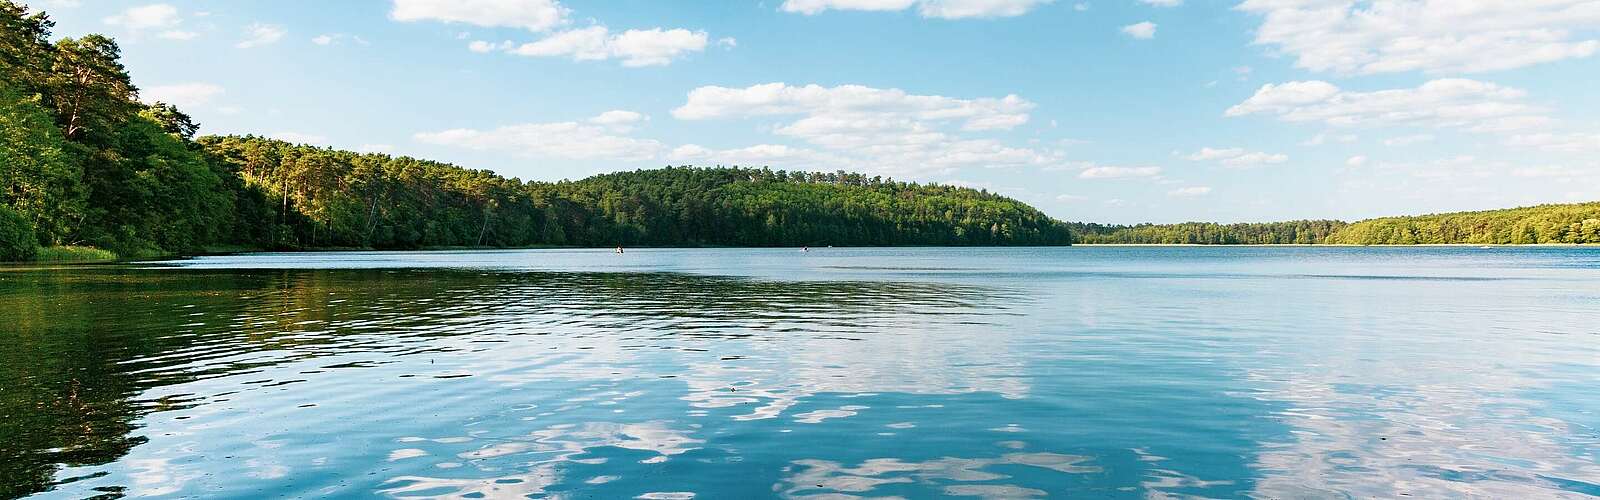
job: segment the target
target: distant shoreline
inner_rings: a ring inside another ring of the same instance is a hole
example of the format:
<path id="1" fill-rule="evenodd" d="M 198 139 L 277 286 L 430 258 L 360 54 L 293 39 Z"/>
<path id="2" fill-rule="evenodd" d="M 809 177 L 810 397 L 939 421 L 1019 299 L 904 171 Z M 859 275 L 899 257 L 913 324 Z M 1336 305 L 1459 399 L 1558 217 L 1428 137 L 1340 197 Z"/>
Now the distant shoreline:
<path id="1" fill-rule="evenodd" d="M 1461 243 L 1396 244 L 1242 244 L 1150 244 L 1128 243 L 1076 243 L 1072 246 L 1087 247 L 1352 247 L 1356 248 L 1373 247 L 1491 247 L 1499 248 L 1506 247 L 1589 247 L 1600 248 L 1600 245 L 1573 243 L 1540 243 L 1518 244 L 1501 244 L 1487 243 L 1483 244 Z"/>

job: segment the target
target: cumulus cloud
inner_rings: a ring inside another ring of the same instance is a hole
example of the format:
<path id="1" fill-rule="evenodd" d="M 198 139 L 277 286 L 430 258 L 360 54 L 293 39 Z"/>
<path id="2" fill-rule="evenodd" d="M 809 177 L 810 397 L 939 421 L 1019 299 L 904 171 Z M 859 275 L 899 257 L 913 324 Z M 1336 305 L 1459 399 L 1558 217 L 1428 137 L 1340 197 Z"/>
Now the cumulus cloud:
<path id="1" fill-rule="evenodd" d="M 1081 171 L 1077 177 L 1085 179 L 1117 179 L 1158 177 L 1162 172 L 1162 168 L 1153 166 L 1135 167 L 1091 165 Z"/>
<path id="2" fill-rule="evenodd" d="M 325 136 L 289 131 L 281 131 L 268 134 L 271 138 L 293 143 L 319 145 L 325 145 L 329 142 Z"/>
<path id="3" fill-rule="evenodd" d="M 1466 73 L 1502 70 L 1567 59 L 1590 57 L 1600 48 L 1600 41 L 1590 38 L 1600 24 L 1600 5 L 1592 0 L 1245 0 L 1235 8 L 1261 16 L 1262 23 L 1256 32 L 1255 43 L 1269 46 L 1296 59 L 1296 66 L 1314 71 L 1361 74 L 1421 71 L 1432 73 Z"/>
<path id="4" fill-rule="evenodd" d="M 808 148 L 799 148 L 778 144 L 762 144 L 740 148 L 717 150 L 694 144 L 687 144 L 673 149 L 668 156 L 671 160 L 729 165 L 761 166 L 782 165 L 790 168 L 819 170 L 829 168 L 860 167 L 848 158 Z"/>
<path id="5" fill-rule="evenodd" d="M 246 28 L 244 34 L 244 39 L 234 45 L 237 48 L 246 49 L 273 44 L 281 40 L 287 31 L 281 26 L 258 23 L 254 23 Z"/>
<path id="6" fill-rule="evenodd" d="M 570 10 L 561 5 L 557 0 L 394 0 L 389 18 L 402 22 L 433 21 L 467 24 L 486 27 L 500 27 L 519 28 L 537 32 L 543 32 L 567 23 Z"/>
<path id="7" fill-rule="evenodd" d="M 195 32 L 178 29 L 182 22 L 182 18 L 177 8 L 168 4 L 160 3 L 127 8 L 116 14 L 103 18 L 102 22 L 108 25 L 120 27 L 135 35 L 139 35 L 153 31 L 157 31 L 156 37 L 163 39 L 184 41 L 194 39 L 200 35 Z"/>
<path id="8" fill-rule="evenodd" d="M 1600 133 L 1534 133 L 1514 135 L 1507 140 L 1507 144 L 1513 146 L 1535 148 L 1551 151 L 1562 152 L 1600 153 Z"/>
<path id="9" fill-rule="evenodd" d="M 1151 39 L 1155 37 L 1157 26 L 1156 24 L 1146 21 L 1125 26 L 1121 28 L 1122 33 L 1136 39 Z"/>
<path id="10" fill-rule="evenodd" d="M 164 4 L 153 4 L 128 8 L 117 14 L 103 18 L 103 22 L 108 25 L 123 27 L 131 31 L 139 31 L 169 28 L 177 26 L 181 21 L 178 9 L 172 5 Z"/>
<path id="11" fill-rule="evenodd" d="M 669 29 L 629 30 L 614 35 L 605 26 L 594 26 L 588 28 L 569 30 L 553 34 L 543 39 L 505 49 L 510 53 L 523 56 L 542 57 L 569 57 L 577 61 L 620 59 L 623 66 L 634 67 L 666 65 L 688 53 L 704 51 L 709 39 L 707 32 L 682 29 Z M 480 52 L 489 51 L 492 47 L 475 43 L 468 48 Z"/>
<path id="12" fill-rule="evenodd" d="M 464 128 L 414 134 L 414 138 L 422 143 L 463 148 L 480 151 L 497 151 L 514 153 L 522 156 L 570 159 L 648 160 L 658 158 L 665 148 L 659 141 L 632 137 L 608 124 L 601 124 L 596 121 L 611 121 L 617 118 L 619 112 L 609 112 L 583 121 L 514 124 L 486 130 Z"/>
<path id="13" fill-rule="evenodd" d="M 1522 90 L 1469 79 L 1440 79 L 1427 82 L 1416 88 L 1363 92 L 1347 91 L 1325 81 L 1304 81 L 1263 85 L 1251 98 L 1226 110 L 1225 116 L 1234 117 L 1256 114 L 1271 115 L 1288 122 L 1319 122 L 1336 126 L 1413 126 L 1443 128 L 1457 128 L 1478 132 L 1518 130 L 1548 125 L 1551 120 L 1541 115 L 1545 110 L 1523 102 L 1526 93 Z"/>
<path id="14" fill-rule="evenodd" d="M 1183 187 L 1168 191 L 1168 196 L 1179 197 L 1195 197 L 1207 195 L 1212 191 L 1212 188 L 1207 186 L 1192 186 L 1188 187 Z"/>
<path id="15" fill-rule="evenodd" d="M 371 45 L 368 41 L 361 37 L 342 33 L 332 33 L 330 34 L 322 34 L 310 39 L 312 43 L 323 46 L 339 45 L 346 40 L 352 41 L 360 45 Z"/>
<path id="16" fill-rule="evenodd" d="M 1251 152 L 1241 148 L 1217 148 L 1205 147 L 1185 157 L 1192 161 L 1215 161 L 1227 167 L 1234 168 L 1247 168 L 1271 164 L 1279 164 L 1288 161 L 1288 155 L 1259 152 Z"/>
<path id="17" fill-rule="evenodd" d="M 626 67 L 664 66 L 690 53 L 703 52 L 710 42 L 710 36 L 704 31 L 675 28 L 630 29 L 619 33 L 599 24 L 583 28 L 551 31 L 568 24 L 571 11 L 555 0 L 395 0 L 389 17 L 398 21 L 437 21 L 469 24 L 487 27 L 514 27 L 536 32 L 552 32 L 542 38 L 528 43 L 472 41 L 467 46 L 470 51 L 480 53 L 499 51 L 530 57 L 567 57 L 577 61 L 596 61 L 618 59 Z M 730 48 L 737 46 L 737 41 L 729 36 L 716 40 L 718 45 Z M 464 32 L 457 35 L 457 39 L 466 39 L 471 35 Z"/>
<path id="18" fill-rule="evenodd" d="M 1300 143 L 1300 145 L 1307 146 L 1319 146 L 1329 142 L 1350 143 L 1354 142 L 1359 139 L 1356 135 L 1350 134 L 1336 134 L 1320 133 L 1311 138 Z"/>
<path id="19" fill-rule="evenodd" d="M 797 129 L 810 129 L 828 127 L 868 127 L 891 124 L 883 121 L 960 121 L 967 130 L 1009 129 L 1027 122 L 1029 111 L 1036 105 L 1013 94 L 998 98 L 961 99 L 934 95 L 914 95 L 899 89 L 883 89 L 857 85 L 826 87 L 816 85 L 794 86 L 776 82 L 741 88 L 714 86 L 699 87 L 690 92 L 686 103 L 672 111 L 675 117 L 686 120 L 779 115 L 803 115 L 807 118 L 791 126 Z"/>
<path id="20" fill-rule="evenodd" d="M 1041 5 L 1051 3 L 1055 0 L 785 0 L 779 10 L 786 12 L 813 15 L 829 10 L 882 11 L 903 11 L 915 6 L 919 15 L 926 18 L 954 19 L 1011 17 L 1023 15 Z"/>
<path id="21" fill-rule="evenodd" d="M 1366 156 L 1359 155 L 1348 158 L 1345 162 L 1347 166 L 1354 167 L 1359 167 L 1367 164 L 1368 160 Z"/>
<path id="22" fill-rule="evenodd" d="M 801 140 L 832 154 L 850 158 L 853 163 L 898 170 L 936 171 L 966 166 L 997 166 L 1042 165 L 1058 160 L 1055 152 L 1009 146 L 995 139 L 970 137 L 967 133 L 1012 129 L 1027 122 L 1034 104 L 1014 95 L 997 98 L 964 99 L 933 95 L 913 95 L 899 89 L 884 89 L 855 85 L 824 87 L 817 85 L 793 86 L 783 83 L 770 83 L 741 88 L 707 86 L 691 90 L 685 104 L 671 111 L 677 119 L 702 120 L 778 116 L 795 118 L 769 129 L 775 134 Z"/>
<path id="23" fill-rule="evenodd" d="M 1382 142 L 1386 146 L 1405 146 L 1422 143 L 1430 142 L 1434 140 L 1435 136 L 1431 134 L 1413 134 L 1386 139 Z"/>
<path id="24" fill-rule="evenodd" d="M 224 93 L 224 88 L 216 84 L 200 82 L 155 86 L 142 89 L 140 95 L 143 101 L 147 103 L 163 102 L 174 105 L 180 108 L 190 108 L 202 106 Z"/>

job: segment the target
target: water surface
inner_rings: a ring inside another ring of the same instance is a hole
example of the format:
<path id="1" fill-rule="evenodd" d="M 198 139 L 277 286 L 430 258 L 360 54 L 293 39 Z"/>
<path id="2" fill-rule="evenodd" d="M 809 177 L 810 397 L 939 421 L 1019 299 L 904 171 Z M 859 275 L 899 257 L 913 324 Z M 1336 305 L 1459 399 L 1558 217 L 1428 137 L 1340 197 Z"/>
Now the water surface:
<path id="1" fill-rule="evenodd" d="M 1589 497 L 1600 493 L 1600 248 L 1262 248 L 1076 247 L 1041 249 L 841 249 L 685 250 L 254 254 L 135 265 L 0 269 L 0 497 L 445 497 L 487 498 L 1032 497 Z"/>

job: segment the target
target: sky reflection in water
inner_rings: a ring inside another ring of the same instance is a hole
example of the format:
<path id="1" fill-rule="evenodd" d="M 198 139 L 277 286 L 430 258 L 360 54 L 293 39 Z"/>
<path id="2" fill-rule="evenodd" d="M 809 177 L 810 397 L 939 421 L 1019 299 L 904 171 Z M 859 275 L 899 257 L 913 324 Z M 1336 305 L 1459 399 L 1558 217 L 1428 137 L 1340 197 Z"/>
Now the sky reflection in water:
<path id="1" fill-rule="evenodd" d="M 739 250 L 539 251 L 260 255 L 208 258 L 170 264 L 0 271 L 0 309 L 11 319 L 0 355 L 5 420 L 0 425 L 0 496 L 387 496 L 711 498 L 944 495 L 1006 499 L 1064 493 L 1101 497 L 1188 495 L 1219 497 L 1419 496 L 1574 497 L 1600 494 L 1596 456 L 1600 383 L 1600 249 L 1073 248 L 1069 249 Z"/>

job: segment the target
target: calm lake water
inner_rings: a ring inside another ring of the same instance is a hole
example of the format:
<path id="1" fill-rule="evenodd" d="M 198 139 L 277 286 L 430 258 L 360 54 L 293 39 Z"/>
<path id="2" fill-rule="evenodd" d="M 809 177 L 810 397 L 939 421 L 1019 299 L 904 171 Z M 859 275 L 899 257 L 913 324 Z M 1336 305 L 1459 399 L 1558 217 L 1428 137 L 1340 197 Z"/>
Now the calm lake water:
<path id="1" fill-rule="evenodd" d="M 1600 248 L 1256 248 L 1077 247 L 1042 249 L 740 249 L 684 250 L 258 254 L 133 265 L 0 270 L 0 495 L 78 498 L 91 496 L 593 498 L 928 497 L 1418 497 L 1579 498 L 1600 494 Z"/>

